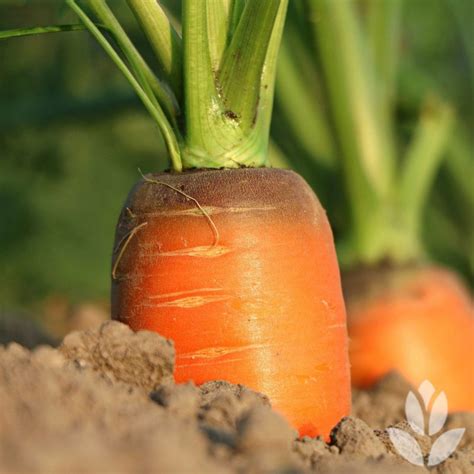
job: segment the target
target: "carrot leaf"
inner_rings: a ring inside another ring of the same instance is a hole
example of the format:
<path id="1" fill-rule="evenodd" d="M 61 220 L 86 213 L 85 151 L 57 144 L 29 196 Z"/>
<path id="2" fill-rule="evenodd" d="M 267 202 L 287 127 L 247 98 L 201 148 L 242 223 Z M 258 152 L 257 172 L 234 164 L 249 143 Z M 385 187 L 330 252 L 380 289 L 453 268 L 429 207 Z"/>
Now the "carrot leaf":
<path id="1" fill-rule="evenodd" d="M 0 39 L 6 39 L 10 38 L 28 36 L 42 34 L 61 32 L 82 31 L 86 29 L 84 25 L 80 24 L 70 24 L 66 25 L 57 25 L 38 27 L 34 27 L 20 28 L 0 31 Z"/>
<path id="2" fill-rule="evenodd" d="M 142 87 L 153 102 L 159 101 L 167 116 L 174 124 L 176 117 L 179 113 L 179 106 L 172 92 L 168 89 L 166 85 L 160 82 L 133 44 L 104 0 L 88 0 L 93 13 L 105 24 L 117 43 L 133 70 Z"/>
<path id="3" fill-rule="evenodd" d="M 299 52 L 304 53 L 304 45 L 289 41 L 288 34 L 283 39 L 280 50 L 278 65 L 278 70 L 276 86 L 277 90 L 278 103 L 297 138 L 299 143 L 308 153 L 309 157 L 326 166 L 331 167 L 335 165 L 336 152 L 334 140 L 330 129 L 325 111 L 321 103 L 320 88 L 317 83 L 318 77 L 313 73 L 309 79 L 313 82 L 313 87 L 308 87 L 308 78 L 300 68 L 295 56 L 293 46 L 302 46 Z"/>
<path id="4" fill-rule="evenodd" d="M 226 108 L 232 112 L 237 117 L 241 127 L 245 130 L 249 130 L 254 126 L 259 100 L 261 94 L 262 76 L 275 23 L 280 8 L 286 8 L 287 1 L 273 0 L 268 0 L 264 2 L 247 1 L 236 30 L 228 49 L 225 53 L 222 67 L 219 73 L 219 81 L 220 89 Z"/>
<path id="5" fill-rule="evenodd" d="M 209 49 L 209 41 L 207 15 L 208 2 L 196 2 L 192 0 L 184 0 L 182 8 L 183 52 L 185 107 L 187 155 L 194 155 L 197 162 L 200 156 L 204 161 L 207 155 L 213 149 L 215 141 L 213 135 L 215 127 L 211 122 L 218 121 L 222 114 L 219 97 L 214 80 Z M 194 162 L 190 165 L 200 166 Z"/>
<path id="6" fill-rule="evenodd" d="M 417 233 L 421 214 L 430 189 L 442 160 L 446 155 L 448 140 L 453 125 L 454 113 L 450 106 L 438 99 L 430 98 L 424 105 L 411 143 L 406 153 L 405 162 L 401 170 L 399 193 L 400 205 L 406 225 L 406 229 Z"/>
<path id="7" fill-rule="evenodd" d="M 127 0 L 130 7 L 138 20 L 150 43 L 167 81 L 171 86 L 178 100 L 182 100 L 182 43 L 181 39 L 171 24 L 166 14 L 160 5 L 156 0 Z"/>
<path id="8" fill-rule="evenodd" d="M 214 71 L 218 71 L 220 69 L 222 58 L 227 47 L 230 38 L 229 33 L 231 18 L 232 0 L 214 0 L 212 8 L 208 10 L 208 24 L 209 38 L 212 38 L 209 44 L 209 52 L 211 59 L 211 64 Z"/>
<path id="9" fill-rule="evenodd" d="M 401 24 L 403 0 L 379 0 L 368 3 L 368 30 L 370 47 L 378 79 L 378 85 L 380 92 L 380 99 L 387 115 L 390 116 L 392 109 L 396 86 L 396 74 L 399 56 L 398 52 L 401 32 Z"/>

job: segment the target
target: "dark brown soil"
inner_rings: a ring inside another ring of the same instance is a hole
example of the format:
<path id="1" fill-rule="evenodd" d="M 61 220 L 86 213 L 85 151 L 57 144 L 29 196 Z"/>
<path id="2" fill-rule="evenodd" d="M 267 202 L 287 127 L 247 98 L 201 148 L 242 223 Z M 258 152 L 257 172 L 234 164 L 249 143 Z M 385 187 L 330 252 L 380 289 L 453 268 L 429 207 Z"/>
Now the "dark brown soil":
<path id="1" fill-rule="evenodd" d="M 169 473 L 193 472 L 204 473 L 297 473 L 304 472 L 354 474 L 376 473 L 395 474 L 428 472 L 428 469 L 412 466 L 399 457 L 390 442 L 385 428 L 392 424 L 404 428 L 404 401 L 410 386 L 396 374 L 390 375 L 370 391 L 355 391 L 353 401 L 353 416 L 343 419 L 333 430 L 329 444 L 318 438 L 297 439 L 295 431 L 271 408 L 267 398 L 243 387 L 222 382 L 210 382 L 198 388 L 192 384 L 174 385 L 172 378 L 174 351 L 172 343 L 156 334 L 144 331 L 133 333 L 128 327 L 116 322 L 106 322 L 99 329 L 69 334 L 58 349 L 42 345 L 31 352 L 15 343 L 0 347 L 0 473 Z M 431 471 L 436 474 L 474 473 L 474 413 L 460 413 L 449 416 L 447 428 L 466 427 L 466 432 L 455 454 Z M 429 451 L 429 440 L 419 439 L 421 449 Z"/>

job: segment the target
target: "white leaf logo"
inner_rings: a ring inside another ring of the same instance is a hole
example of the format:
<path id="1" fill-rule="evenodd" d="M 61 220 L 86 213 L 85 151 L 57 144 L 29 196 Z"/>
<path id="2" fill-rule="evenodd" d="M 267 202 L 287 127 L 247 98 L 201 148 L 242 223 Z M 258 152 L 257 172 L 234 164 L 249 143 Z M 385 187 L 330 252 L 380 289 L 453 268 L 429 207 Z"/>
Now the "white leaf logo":
<path id="1" fill-rule="evenodd" d="M 434 466 L 444 461 L 454 452 L 462 437 L 465 431 L 465 428 L 460 428 L 456 429 L 453 429 L 446 432 L 439 436 L 433 444 L 431 450 L 428 461 L 428 466 Z"/>
<path id="2" fill-rule="evenodd" d="M 419 387 L 418 391 L 424 403 L 424 410 L 415 394 L 411 391 L 408 393 L 405 404 L 405 410 L 407 421 L 414 432 L 422 436 L 426 436 L 424 431 L 425 421 L 424 411 L 429 416 L 428 431 L 428 436 L 432 436 L 440 431 L 443 427 L 446 421 L 448 414 L 448 402 L 444 390 L 437 396 L 432 405 L 431 412 L 428 408 L 431 400 L 436 390 L 429 381 L 425 380 Z M 402 457 L 413 464 L 419 466 L 424 466 L 424 459 L 420 446 L 415 438 L 405 431 L 397 428 L 388 428 L 387 431 L 392 443 Z M 433 442 L 427 464 L 429 466 L 434 466 L 444 461 L 454 452 L 460 441 L 465 431 L 464 427 L 450 430 L 442 434 Z"/>
<path id="3" fill-rule="evenodd" d="M 431 436 L 435 434 L 442 429 L 446 421 L 448 413 L 448 404 L 446 396 L 443 390 L 438 396 L 433 404 L 429 421 L 429 435 Z"/>
<path id="4" fill-rule="evenodd" d="M 433 385 L 427 379 L 420 384 L 418 391 L 420 394 L 423 400 L 425 407 L 426 410 L 428 410 L 428 406 L 431 399 L 431 398 L 435 392 L 435 389 Z"/>
<path id="5" fill-rule="evenodd" d="M 388 428 L 387 431 L 389 435 L 391 441 L 399 453 L 408 461 L 415 465 L 420 466 L 424 466 L 423 455 L 419 445 L 417 441 L 408 433 L 400 429 L 394 428 Z"/>
<path id="6" fill-rule="evenodd" d="M 413 430 L 417 433 L 423 435 L 424 433 L 424 417 L 423 410 L 417 398 L 414 393 L 410 391 L 407 396 L 405 406 L 405 411 L 407 420 Z"/>

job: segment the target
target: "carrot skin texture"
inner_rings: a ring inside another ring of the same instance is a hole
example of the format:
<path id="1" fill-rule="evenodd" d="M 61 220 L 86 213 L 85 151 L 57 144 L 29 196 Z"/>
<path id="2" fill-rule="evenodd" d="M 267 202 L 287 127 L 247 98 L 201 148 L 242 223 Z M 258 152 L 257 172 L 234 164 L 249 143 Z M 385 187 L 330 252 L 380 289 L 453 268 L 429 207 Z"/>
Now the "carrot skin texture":
<path id="1" fill-rule="evenodd" d="M 348 321 L 350 340 L 350 357 L 353 386 L 368 387 L 391 370 L 397 370 L 417 388 L 426 378 L 439 390 L 444 390 L 447 396 L 449 411 L 474 410 L 474 310 L 473 303 L 467 291 L 455 275 L 442 267 L 420 267 L 392 269 L 378 274 L 378 285 L 368 285 L 363 291 L 360 287 L 357 295 L 352 291 L 346 292 L 348 308 Z"/>
<path id="2" fill-rule="evenodd" d="M 239 169 L 152 175 L 154 180 L 167 183 L 198 200 L 218 230 L 217 237 L 208 220 L 192 201 L 165 185 L 141 181 L 132 191 L 125 205 L 117 229 L 116 246 L 138 225 L 147 222 L 131 239 L 118 264 L 116 277 L 112 284 L 112 316 L 138 330 L 147 328 L 174 340 L 177 353 L 175 377 L 177 382 L 193 381 L 197 384 L 219 379 L 243 384 L 268 395 L 273 405 L 304 435 L 328 435 L 332 427 L 350 411 L 350 388 L 345 311 L 332 235 L 325 213 L 314 194 L 302 178 L 290 171 L 266 169 Z"/>

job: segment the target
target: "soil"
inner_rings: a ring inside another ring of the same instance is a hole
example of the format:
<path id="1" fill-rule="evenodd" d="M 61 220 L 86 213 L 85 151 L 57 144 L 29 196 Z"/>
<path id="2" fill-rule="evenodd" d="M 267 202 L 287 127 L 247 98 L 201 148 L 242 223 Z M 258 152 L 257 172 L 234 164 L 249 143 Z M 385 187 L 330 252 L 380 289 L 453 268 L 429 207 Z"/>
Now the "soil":
<path id="1" fill-rule="evenodd" d="M 124 324 L 109 321 L 95 329 L 69 334 L 58 348 L 44 345 L 29 350 L 15 343 L 0 347 L 0 473 L 146 473 L 150 472 L 249 473 L 373 473 L 396 474 L 429 472 L 427 468 L 413 466 L 402 459 L 391 445 L 386 428 L 392 425 L 411 431 L 404 419 L 404 401 L 410 386 L 398 374 L 390 374 L 371 390 L 353 392 L 353 415 L 343 419 L 333 430 L 328 443 L 319 438 L 300 438 L 281 416 L 272 410 L 268 398 L 242 386 L 220 381 L 210 382 L 196 388 L 192 383 L 176 385 L 173 381 L 174 355 L 173 343 L 157 334 L 145 331 L 134 333 Z M 449 416 L 446 428 L 465 427 L 466 431 L 457 451 L 446 461 L 429 471 L 435 474 L 466 474 L 474 472 L 474 413 L 457 413 Z M 429 452 L 430 440 L 413 433 L 417 438 L 424 454 Z"/>

